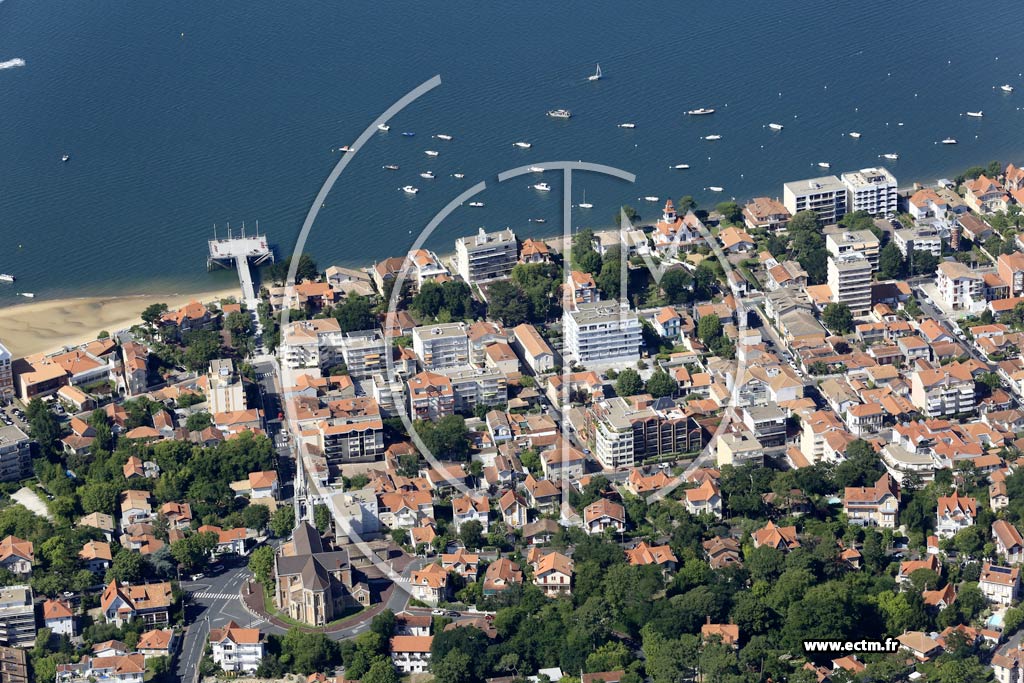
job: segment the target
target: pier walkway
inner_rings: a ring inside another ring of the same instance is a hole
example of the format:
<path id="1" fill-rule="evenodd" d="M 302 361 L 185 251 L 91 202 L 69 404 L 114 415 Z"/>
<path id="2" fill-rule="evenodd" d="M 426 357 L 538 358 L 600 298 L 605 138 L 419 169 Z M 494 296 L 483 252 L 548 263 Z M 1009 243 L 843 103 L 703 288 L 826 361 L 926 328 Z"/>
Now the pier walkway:
<path id="1" fill-rule="evenodd" d="M 232 261 L 238 275 L 242 292 L 242 298 L 248 309 L 254 313 L 259 302 L 250 265 L 257 266 L 275 259 L 265 235 L 245 236 L 244 226 L 240 236 L 233 236 L 229 230 L 227 238 L 215 238 L 208 241 L 209 250 L 208 269 L 212 269 L 216 266 L 229 267 Z"/>

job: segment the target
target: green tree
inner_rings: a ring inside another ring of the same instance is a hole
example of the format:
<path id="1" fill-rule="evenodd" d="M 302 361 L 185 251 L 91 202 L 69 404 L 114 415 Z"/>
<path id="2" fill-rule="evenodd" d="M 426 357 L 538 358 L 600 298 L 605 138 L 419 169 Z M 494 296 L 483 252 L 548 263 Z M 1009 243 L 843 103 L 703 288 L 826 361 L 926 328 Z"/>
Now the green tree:
<path id="1" fill-rule="evenodd" d="M 143 574 L 143 557 L 137 552 L 122 548 L 114 557 L 111 566 L 107 572 L 107 580 L 115 580 L 120 583 L 134 583 L 140 580 Z"/>
<path id="2" fill-rule="evenodd" d="M 295 519 L 294 508 L 290 506 L 281 506 L 271 515 L 270 528 L 273 534 L 278 537 L 287 537 L 295 527 Z"/>
<path id="3" fill-rule="evenodd" d="M 827 328 L 831 331 L 838 334 L 845 334 L 852 331 L 853 316 L 849 307 L 845 304 L 833 302 L 826 305 L 822 312 L 822 321 Z"/>
<path id="4" fill-rule="evenodd" d="M 266 528 L 270 518 L 270 513 L 267 506 L 258 504 L 250 504 L 242 510 L 241 514 L 242 522 L 245 528 L 260 531 Z"/>
<path id="5" fill-rule="evenodd" d="M 685 268 L 673 268 L 664 273 L 659 284 L 667 299 L 670 304 L 681 304 L 690 301 L 692 297 L 693 278 Z"/>
<path id="6" fill-rule="evenodd" d="M 414 424 L 415 429 L 420 438 L 429 451 L 437 457 L 454 460 L 469 460 L 469 451 L 468 430 L 464 418 L 458 415 L 446 416 L 435 422 L 417 420 Z"/>
<path id="7" fill-rule="evenodd" d="M 625 368 L 618 376 L 615 386 L 617 395 L 623 397 L 637 395 L 643 391 L 643 382 L 637 371 L 630 368 Z"/>
<path id="8" fill-rule="evenodd" d="M 814 211 L 808 210 L 796 213 L 790 221 L 787 228 L 790 238 L 791 249 L 790 253 L 793 259 L 799 262 L 808 274 L 808 284 L 820 284 L 826 281 L 827 269 L 827 251 L 824 237 L 820 231 L 817 215 Z"/>
<path id="9" fill-rule="evenodd" d="M 250 556 L 248 567 L 258 582 L 268 587 L 273 579 L 273 571 L 275 556 L 273 548 L 269 546 L 260 546 L 253 551 Z"/>
<path id="10" fill-rule="evenodd" d="M 911 273 L 916 276 L 934 275 L 937 269 L 940 259 L 929 251 L 915 249 L 909 258 Z"/>
<path id="11" fill-rule="evenodd" d="M 367 672 L 360 679 L 362 683 L 399 683 L 400 679 L 392 663 L 388 660 L 384 658 L 379 658 L 372 664 Z"/>
<path id="12" fill-rule="evenodd" d="M 160 320 L 163 314 L 167 312 L 168 308 L 167 304 L 163 303 L 155 303 L 146 307 L 141 314 L 141 319 L 150 326 L 155 326 Z"/>
<path id="13" fill-rule="evenodd" d="M 671 396 L 677 391 L 678 384 L 674 378 L 659 367 L 646 382 L 646 391 L 656 398 Z"/>
<path id="14" fill-rule="evenodd" d="M 894 279 L 902 276 L 905 265 L 903 256 L 896 244 L 890 241 L 881 251 L 879 255 L 879 275 L 885 279 Z"/>
<path id="15" fill-rule="evenodd" d="M 183 364 L 190 370 L 197 372 L 205 371 L 211 360 L 219 356 L 221 350 L 220 337 L 216 332 L 209 330 L 196 330 L 188 333 L 183 340 L 186 348 L 183 357 Z"/>
<path id="16" fill-rule="evenodd" d="M 324 504 L 314 506 L 314 525 L 321 534 L 326 534 L 331 527 L 333 519 L 331 512 L 328 506 Z"/>
<path id="17" fill-rule="evenodd" d="M 339 322 L 339 326 L 342 332 L 350 332 L 371 329 L 377 327 L 377 321 L 373 311 L 372 301 L 367 297 L 351 294 L 341 303 L 333 307 L 331 314 Z"/>
<path id="18" fill-rule="evenodd" d="M 722 326 L 721 321 L 717 315 L 712 314 L 701 317 L 698 322 L 698 326 L 697 330 L 698 336 L 704 345 L 710 347 L 714 344 L 714 342 L 722 336 Z"/>
<path id="19" fill-rule="evenodd" d="M 482 524 L 474 519 L 461 524 L 459 531 L 459 536 L 464 546 L 468 549 L 475 549 L 481 547 L 484 541 Z"/>
<path id="20" fill-rule="evenodd" d="M 204 430 L 212 425 L 212 416 L 207 412 L 197 412 L 190 415 L 189 416 L 186 421 L 186 429 L 191 432 Z"/>
<path id="21" fill-rule="evenodd" d="M 513 326 L 529 321 L 530 317 L 529 301 L 525 296 L 523 291 L 513 283 L 506 280 L 490 283 L 487 288 L 488 310 L 488 317 L 499 320 L 506 326 Z"/>
<path id="22" fill-rule="evenodd" d="M 722 217 L 726 221 L 732 223 L 739 222 L 742 218 L 742 210 L 735 201 L 728 201 L 717 204 L 715 209 Z"/>
<path id="23" fill-rule="evenodd" d="M 471 683 L 476 680 L 472 675 L 471 658 L 469 654 L 455 650 L 451 650 L 439 661 L 433 661 L 430 667 L 436 683 Z"/>

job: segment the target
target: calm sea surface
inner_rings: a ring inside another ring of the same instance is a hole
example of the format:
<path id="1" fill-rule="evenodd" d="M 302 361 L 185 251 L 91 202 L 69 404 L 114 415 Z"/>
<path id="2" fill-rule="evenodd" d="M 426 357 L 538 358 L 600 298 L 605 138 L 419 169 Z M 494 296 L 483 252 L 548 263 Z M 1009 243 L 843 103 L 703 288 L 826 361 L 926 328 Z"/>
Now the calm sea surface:
<path id="1" fill-rule="evenodd" d="M 4 0 L 0 2 L 0 62 L 22 58 L 26 65 L 0 69 L 0 271 L 17 275 L 15 285 L 0 284 L 0 306 L 20 302 L 15 291 L 34 291 L 39 298 L 153 291 L 195 291 L 232 284 L 233 274 L 205 272 L 206 242 L 214 224 L 254 227 L 257 219 L 282 256 L 290 252 L 310 203 L 338 157 L 337 147 L 351 142 L 386 106 L 435 73 L 445 82 L 399 115 L 358 154 L 330 195 L 307 244 L 319 263 L 357 265 L 403 252 L 430 217 L 469 184 L 510 167 L 562 159 L 602 162 L 637 173 L 636 186 L 586 174 L 575 178 L 575 195 L 596 205 L 573 216 L 575 225 L 607 225 L 620 203 L 631 203 L 650 219 L 657 209 L 637 197 L 694 195 L 704 205 L 761 194 L 780 195 L 783 182 L 822 174 L 816 162 L 831 162 L 833 173 L 880 163 L 879 154 L 899 153 L 899 161 L 885 163 L 902 183 L 929 182 L 975 163 L 1024 160 L 1023 14 L 1014 11 L 992 13 L 955 0 L 831 2 L 722 0 L 715 2 L 441 2 L 204 2 Z M 455 236 L 511 225 L 521 237 L 559 232 L 559 177 L 550 173 L 551 193 L 529 190 L 530 177 L 507 182 L 481 196 L 485 208 L 459 208 L 435 233 L 429 246 L 451 252 Z M 574 111 L 570 121 L 549 120 L 544 111 L 560 106 Z M 713 116 L 686 117 L 685 109 L 715 107 Z M 599 61 L 606 79 L 586 81 Z M 414 198 L 397 190 L 408 183 L 421 188 Z M 1006 82 L 1018 90 L 1009 96 L 994 88 Z M 984 110 L 983 120 L 963 117 L 967 110 Z M 935 144 L 945 136 L 960 140 L 956 147 Z M 430 138 L 438 132 L 455 136 L 451 143 Z M 517 139 L 533 143 L 529 151 L 512 147 Z M 692 165 L 686 172 L 668 169 L 677 162 Z M 780 133 L 765 128 L 770 121 L 785 125 Z M 436 180 L 417 177 L 429 168 Z"/>

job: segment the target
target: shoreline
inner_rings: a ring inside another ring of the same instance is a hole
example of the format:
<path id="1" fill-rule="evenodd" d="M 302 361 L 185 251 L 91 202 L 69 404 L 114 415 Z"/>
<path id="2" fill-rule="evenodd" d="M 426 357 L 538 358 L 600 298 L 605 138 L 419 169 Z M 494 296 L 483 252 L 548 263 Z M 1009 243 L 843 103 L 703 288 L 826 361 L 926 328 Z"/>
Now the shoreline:
<path id="1" fill-rule="evenodd" d="M 0 341 L 10 352 L 13 358 L 20 358 L 28 355 L 55 352 L 67 346 L 74 346 L 95 339 L 98 333 L 105 330 L 111 334 L 141 322 L 140 315 L 145 308 L 154 303 L 166 303 L 169 309 L 176 309 L 194 300 L 205 302 L 231 297 L 240 298 L 238 287 L 233 288 L 194 293 L 134 294 L 68 298 L 26 303 L 0 308 Z"/>

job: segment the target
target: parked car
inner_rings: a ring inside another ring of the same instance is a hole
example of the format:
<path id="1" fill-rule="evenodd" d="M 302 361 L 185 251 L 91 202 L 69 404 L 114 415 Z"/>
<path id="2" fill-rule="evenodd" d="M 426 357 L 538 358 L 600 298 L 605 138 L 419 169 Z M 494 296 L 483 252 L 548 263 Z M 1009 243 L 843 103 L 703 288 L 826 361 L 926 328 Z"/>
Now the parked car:
<path id="1" fill-rule="evenodd" d="M 434 616 L 445 616 L 446 612 L 442 609 L 433 609 L 430 613 Z"/>
<path id="2" fill-rule="evenodd" d="M 206 577 L 203 573 L 195 573 L 197 574 L 192 574 L 190 578 L 193 581 L 198 581 Z"/>

